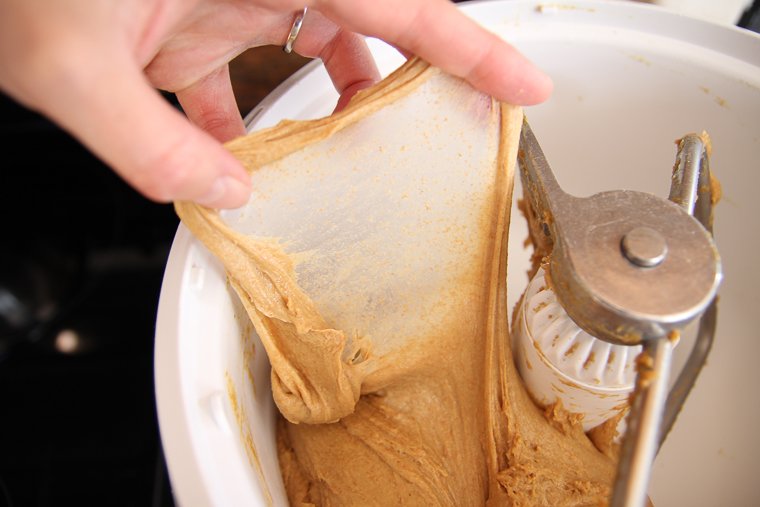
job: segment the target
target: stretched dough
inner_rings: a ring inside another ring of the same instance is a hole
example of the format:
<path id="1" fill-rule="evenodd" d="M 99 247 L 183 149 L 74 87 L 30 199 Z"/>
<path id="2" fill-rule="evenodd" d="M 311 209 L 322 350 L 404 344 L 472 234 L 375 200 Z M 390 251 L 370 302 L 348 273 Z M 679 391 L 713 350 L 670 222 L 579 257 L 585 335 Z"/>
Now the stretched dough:
<path id="1" fill-rule="evenodd" d="M 422 61 L 413 59 L 378 85 L 358 95 L 344 112 L 317 121 L 289 122 L 233 141 L 226 146 L 250 169 L 255 193 L 247 206 L 224 216 L 189 202 L 175 204 L 183 223 L 220 259 L 264 345 L 272 365 L 272 393 L 283 417 L 277 434 L 282 473 L 292 505 L 532 505 L 573 506 L 605 504 L 614 474 L 614 461 L 598 451 L 574 420 L 558 407 L 540 408 L 533 403 L 514 368 L 509 342 L 506 293 L 507 240 L 517 145 L 523 114 L 519 108 L 497 102 Z"/>

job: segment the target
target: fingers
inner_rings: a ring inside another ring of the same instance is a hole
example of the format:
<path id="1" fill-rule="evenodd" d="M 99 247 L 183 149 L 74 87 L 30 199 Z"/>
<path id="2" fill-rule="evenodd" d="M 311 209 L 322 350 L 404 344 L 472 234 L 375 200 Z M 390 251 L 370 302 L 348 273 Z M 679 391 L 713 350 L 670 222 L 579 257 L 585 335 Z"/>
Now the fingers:
<path id="1" fill-rule="evenodd" d="M 337 111 L 343 109 L 357 92 L 374 84 L 381 79 L 373 58 L 363 38 L 353 33 L 339 30 L 330 43 L 324 46 L 318 56 L 322 59 L 326 69 L 340 97 L 335 109 Z"/>
<path id="2" fill-rule="evenodd" d="M 335 22 L 349 30 L 380 38 L 422 58 L 454 75 L 464 78 L 477 88 L 501 100 L 518 105 L 529 105 L 541 102 L 547 99 L 552 89 L 552 81 L 514 48 L 467 17 L 453 4 L 447 0 L 389 0 L 382 2 L 371 0 L 355 0 L 343 2 L 316 0 L 314 6 Z"/>
<path id="3" fill-rule="evenodd" d="M 210 207 L 236 207 L 245 203 L 250 193 L 250 179 L 238 161 L 214 139 L 191 124 L 150 86 L 139 68 L 126 57 L 113 59 L 101 69 L 93 65 L 87 69 L 77 68 L 72 70 L 70 79 L 61 79 L 56 92 L 44 105 L 44 111 L 68 130 L 115 170 L 127 182 L 147 197 L 157 201 L 192 200 Z M 217 135 L 227 135 L 232 130 L 225 116 L 215 128 Z M 190 108 L 202 118 L 208 98 L 201 98 Z M 220 84 L 211 82 L 207 86 L 215 90 Z"/>
<path id="4" fill-rule="evenodd" d="M 176 92 L 177 98 L 190 121 L 211 135 L 220 142 L 225 142 L 246 133 L 239 111 L 231 84 L 228 65 L 223 65 L 204 78 L 183 89 Z"/>
<path id="5" fill-rule="evenodd" d="M 316 11 L 311 10 L 307 13 L 302 29 L 294 45 L 294 50 L 303 56 L 320 58 L 324 65 L 340 97 L 335 110 L 338 111 L 344 108 L 355 93 L 379 81 L 381 77 L 373 58 L 363 38 L 355 33 L 341 29 L 332 22 Z"/>

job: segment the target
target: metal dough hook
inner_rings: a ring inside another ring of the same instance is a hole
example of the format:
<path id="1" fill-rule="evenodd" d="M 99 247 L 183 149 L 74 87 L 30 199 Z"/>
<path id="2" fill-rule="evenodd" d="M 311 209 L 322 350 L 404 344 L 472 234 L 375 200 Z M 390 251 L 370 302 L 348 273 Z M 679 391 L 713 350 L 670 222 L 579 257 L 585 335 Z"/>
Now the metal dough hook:
<path id="1" fill-rule="evenodd" d="M 572 197 L 560 188 L 528 123 L 523 121 L 518 157 L 522 184 L 530 205 L 551 248 L 548 270 L 552 286 L 562 307 L 578 326 L 597 338 L 614 344 L 631 345 L 642 344 L 644 349 L 638 360 L 636 384 L 610 506 L 644 506 L 653 461 L 659 447 L 672 426 L 709 353 L 714 334 L 717 310 L 714 301 L 722 276 L 720 259 L 712 237 L 712 196 L 707 145 L 702 137 L 692 133 L 680 140 L 668 200 L 647 193 L 621 190 L 604 192 L 585 198 Z M 702 314 L 696 343 L 689 359 L 669 395 L 667 390 L 674 340 L 680 329 Z"/>

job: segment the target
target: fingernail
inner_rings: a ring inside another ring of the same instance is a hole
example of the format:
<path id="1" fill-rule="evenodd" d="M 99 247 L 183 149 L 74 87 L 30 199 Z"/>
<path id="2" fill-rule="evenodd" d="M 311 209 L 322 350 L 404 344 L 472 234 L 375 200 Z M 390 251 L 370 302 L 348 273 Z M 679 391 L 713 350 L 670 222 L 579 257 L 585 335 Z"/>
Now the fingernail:
<path id="1" fill-rule="evenodd" d="M 245 204 L 250 196 L 250 186 L 230 176 L 221 176 L 214 181 L 210 189 L 204 195 L 194 200 L 199 204 L 213 208 L 234 208 L 239 207 Z"/>

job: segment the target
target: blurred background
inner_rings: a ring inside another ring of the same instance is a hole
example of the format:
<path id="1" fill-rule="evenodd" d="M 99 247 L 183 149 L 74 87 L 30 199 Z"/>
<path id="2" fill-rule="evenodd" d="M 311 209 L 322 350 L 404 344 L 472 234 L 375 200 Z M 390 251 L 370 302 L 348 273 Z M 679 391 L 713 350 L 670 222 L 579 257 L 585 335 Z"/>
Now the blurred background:
<path id="1" fill-rule="evenodd" d="M 113 172 L 57 126 L 4 96 L 0 96 L 0 151 L 6 161 L 0 173 L 0 216 L 4 217 L 0 245 L 0 506 L 112 505 L 117 506 L 173 506 L 158 431 L 153 388 L 153 339 L 156 311 L 164 267 L 178 223 L 173 207 L 149 202 L 121 181 Z M 281 82 L 309 60 L 285 53 L 277 46 L 250 50 L 233 61 L 231 72 L 242 115 L 247 113 Z M 179 107 L 172 94 L 164 94 L 167 101 Z"/>
<path id="2" fill-rule="evenodd" d="M 173 502 L 159 437 L 153 392 L 153 340 L 155 317 L 163 271 L 178 222 L 171 206 L 152 203 L 138 195 L 70 136 L 45 119 L 0 94 L 0 145 L 5 162 L 0 173 L 0 216 L 4 216 L 0 257 L 0 505 L 23 506 L 79 505 L 172 506 Z M 231 63 L 231 73 L 241 115 L 245 115 L 275 87 L 309 60 L 268 47 L 249 50 Z M 691 15 L 760 31 L 760 1 L 708 2 L 688 0 L 655 2 Z M 172 94 L 164 94 L 165 99 L 179 108 Z"/>

